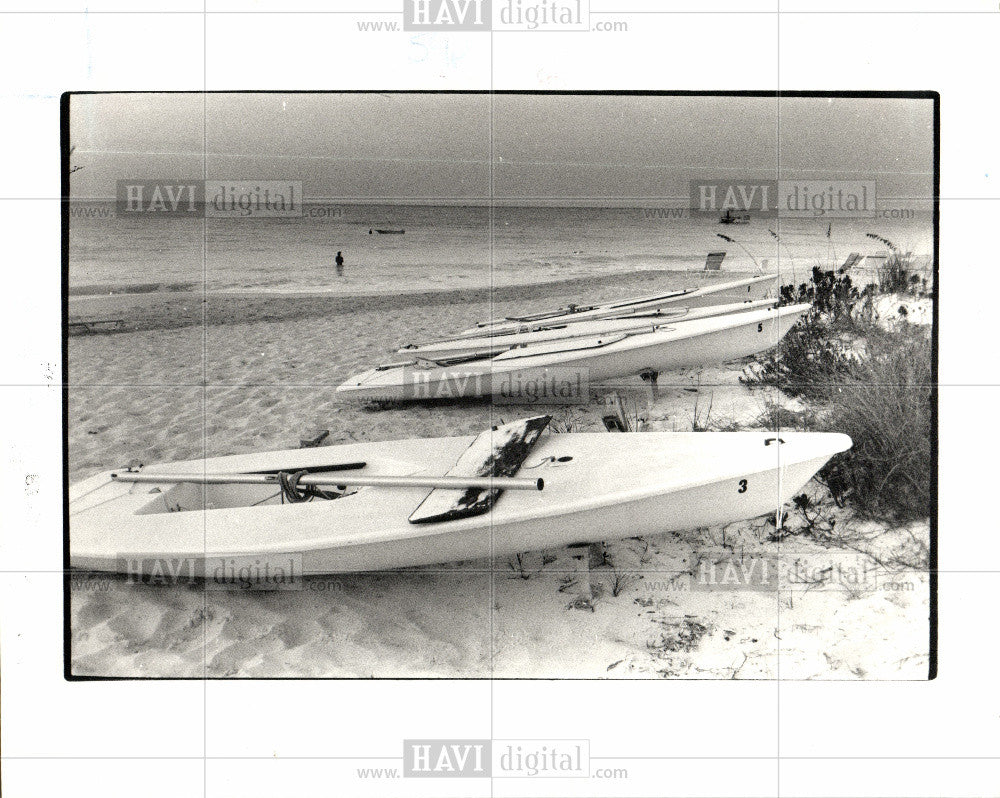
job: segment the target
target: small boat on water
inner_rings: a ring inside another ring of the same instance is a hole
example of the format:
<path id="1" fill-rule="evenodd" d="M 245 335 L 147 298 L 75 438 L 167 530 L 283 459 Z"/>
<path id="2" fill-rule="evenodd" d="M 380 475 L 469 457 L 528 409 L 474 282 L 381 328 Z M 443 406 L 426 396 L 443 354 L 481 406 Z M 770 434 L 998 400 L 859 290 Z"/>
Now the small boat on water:
<path id="1" fill-rule="evenodd" d="M 751 217 L 749 213 L 733 214 L 732 209 L 726 209 L 725 213 L 720 218 L 720 224 L 744 224 L 749 223 Z"/>
<path id="2" fill-rule="evenodd" d="M 766 308 L 775 305 L 774 299 L 760 300 L 699 308 L 665 308 L 653 310 L 643 315 L 630 315 L 624 318 L 607 318 L 570 324 L 556 319 L 549 321 L 527 322 L 515 330 L 507 328 L 495 332 L 489 328 L 479 329 L 480 337 L 461 336 L 402 347 L 396 351 L 416 358 L 436 360 L 494 355 L 513 348 L 569 338 L 578 338 L 608 333 L 650 330 L 667 323 L 687 322 L 703 318 Z"/>
<path id="3" fill-rule="evenodd" d="M 734 360 L 772 348 L 811 307 L 808 303 L 717 316 L 680 323 L 650 324 L 648 329 L 610 332 L 595 336 L 563 339 L 509 349 L 491 357 L 482 357 L 430 360 L 421 358 L 381 365 L 351 377 L 336 389 L 346 397 L 374 400 L 421 401 L 495 395 L 510 403 L 516 403 L 516 391 L 525 385 L 546 386 L 555 378 L 575 382 L 565 390 L 582 390 L 588 385 L 610 379 L 645 374 L 654 379 L 659 372 Z M 536 395 L 530 401 L 540 401 Z"/>
<path id="4" fill-rule="evenodd" d="M 272 587 L 266 579 L 333 573 L 384 570 L 479 558 L 504 558 L 521 552 L 728 523 L 777 511 L 835 454 L 852 446 L 846 434 L 770 432 L 700 433 L 592 433 L 544 434 L 547 415 L 501 425 L 476 436 L 413 439 L 217 457 L 102 473 L 69 487 L 70 565 L 77 569 L 123 573 L 167 584 L 190 578 L 219 581 L 222 587 L 247 587 L 237 573 L 258 587 Z"/>
<path id="5" fill-rule="evenodd" d="M 384 235 L 400 235 L 405 234 L 405 229 L 375 229 L 376 233 Z"/>
<path id="6" fill-rule="evenodd" d="M 466 335 L 482 335 L 484 327 L 494 332 L 514 329 L 527 322 L 559 320 L 569 322 L 574 322 L 634 314 L 643 314 L 673 305 L 678 307 L 695 308 L 746 301 L 751 301 L 777 295 L 778 274 L 770 274 L 709 285 L 701 288 L 671 291 L 646 296 L 589 305 L 569 305 L 554 310 L 519 316 L 513 316 L 481 322 L 475 327 L 462 333 Z"/>

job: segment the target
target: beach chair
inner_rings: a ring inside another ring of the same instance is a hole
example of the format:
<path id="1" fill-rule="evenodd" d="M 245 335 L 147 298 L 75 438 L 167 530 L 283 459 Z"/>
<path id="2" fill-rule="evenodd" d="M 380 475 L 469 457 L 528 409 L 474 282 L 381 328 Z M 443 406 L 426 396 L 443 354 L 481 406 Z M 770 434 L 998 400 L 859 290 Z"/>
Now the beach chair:
<path id="1" fill-rule="evenodd" d="M 858 253 L 852 251 L 848 256 L 841 268 L 842 273 L 847 271 L 858 264 L 862 260 L 862 256 Z"/>
<path id="2" fill-rule="evenodd" d="M 722 261 L 726 255 L 726 251 L 719 251 L 715 252 L 709 252 L 706 259 L 704 270 L 720 270 Z"/>

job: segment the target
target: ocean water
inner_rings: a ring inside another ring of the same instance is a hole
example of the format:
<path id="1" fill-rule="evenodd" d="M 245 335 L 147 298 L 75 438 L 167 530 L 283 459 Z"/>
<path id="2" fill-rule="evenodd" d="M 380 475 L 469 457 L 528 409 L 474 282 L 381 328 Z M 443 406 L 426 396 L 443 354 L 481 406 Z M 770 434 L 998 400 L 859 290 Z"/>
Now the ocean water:
<path id="1" fill-rule="evenodd" d="M 850 252 L 872 255 L 887 253 L 885 246 L 865 236 L 873 232 L 914 253 L 917 264 L 929 270 L 932 247 L 931 215 L 919 211 L 910 219 L 753 219 L 746 225 L 721 225 L 715 217 L 695 217 L 673 209 L 601 208 L 403 206 L 324 204 L 308 205 L 302 217 L 209 219 L 115 216 L 114 202 L 74 204 L 70 224 L 70 291 L 76 293 L 160 290 L 315 292 L 376 294 L 536 283 L 647 270 L 700 270 L 709 251 L 727 251 L 723 272 L 780 271 L 787 282 L 806 280 L 813 266 L 839 266 Z M 338 277 L 333 261 L 338 249 L 345 256 L 344 274 Z M 406 229 L 403 235 L 368 233 L 375 228 Z M 723 241 L 720 233 L 736 240 Z"/>

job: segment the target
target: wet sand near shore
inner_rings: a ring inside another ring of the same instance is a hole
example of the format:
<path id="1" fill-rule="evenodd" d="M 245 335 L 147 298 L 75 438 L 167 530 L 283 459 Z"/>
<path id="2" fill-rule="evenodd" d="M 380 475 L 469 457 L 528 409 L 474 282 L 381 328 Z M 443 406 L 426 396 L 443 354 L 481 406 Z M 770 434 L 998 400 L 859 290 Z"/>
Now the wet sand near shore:
<path id="1" fill-rule="evenodd" d="M 547 283 L 484 286 L 476 289 L 401 292 L 393 295 L 345 294 L 333 292 L 216 292 L 151 290 L 77 294 L 70 290 L 68 306 L 69 320 L 100 319 L 119 319 L 124 323 L 115 331 L 120 333 L 188 327 L 340 316 L 369 311 L 394 312 L 439 305 L 494 305 L 497 314 L 519 311 L 530 312 L 572 302 L 585 303 L 605 301 L 652 291 L 692 288 L 746 276 L 735 272 L 715 273 L 650 270 L 595 278 L 579 278 Z M 458 323 L 467 326 L 480 318 L 472 317 Z"/>

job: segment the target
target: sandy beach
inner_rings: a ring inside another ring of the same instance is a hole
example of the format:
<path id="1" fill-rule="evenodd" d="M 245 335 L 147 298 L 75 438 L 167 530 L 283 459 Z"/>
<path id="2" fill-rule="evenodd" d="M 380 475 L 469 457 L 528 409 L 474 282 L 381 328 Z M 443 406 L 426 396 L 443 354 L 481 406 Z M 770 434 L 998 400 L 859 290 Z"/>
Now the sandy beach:
<path id="1" fill-rule="evenodd" d="M 760 519 L 726 527 L 609 543 L 607 562 L 593 564 L 594 603 L 588 610 L 571 609 L 565 582 L 572 567 L 566 550 L 530 554 L 520 563 L 459 563 L 394 573 L 308 579 L 302 591 L 285 593 L 225 592 L 132 585 L 113 575 L 75 579 L 72 594 L 73 673 L 80 675 L 224 677 L 280 676 L 397 677 L 787 678 L 920 679 L 927 675 L 927 575 L 892 571 L 852 549 L 832 549 L 806 539 L 775 541 L 766 521 Z M 530 312 L 572 299 L 600 300 L 704 283 L 701 275 L 644 271 L 621 277 L 462 291 L 411 292 L 388 297 L 170 292 L 70 296 L 69 317 L 123 318 L 123 332 L 70 336 L 69 459 L 71 481 L 137 459 L 143 463 L 297 447 L 301 438 L 329 429 L 327 443 L 472 434 L 523 410 L 479 401 L 373 408 L 339 400 L 333 388 L 350 374 L 387 359 L 398 346 L 516 309 Z M 618 384 L 651 430 L 761 426 L 767 404 L 783 398 L 740 385 L 741 363 L 661 375 L 657 399 L 637 377 Z M 681 590 L 670 580 L 695 574 L 706 558 L 731 556 L 771 557 L 825 574 L 866 562 L 878 576 L 862 590 L 824 579 L 783 591 Z M 530 409 L 554 414 L 556 422 L 580 430 L 601 430 L 602 404 Z M 926 523 L 905 532 L 926 539 Z"/>
<path id="2" fill-rule="evenodd" d="M 567 286 L 549 284 L 497 290 L 501 298 L 491 304 L 488 290 L 361 298 L 252 295 L 224 296 L 124 294 L 103 298 L 116 318 L 125 318 L 124 332 L 70 336 L 70 469 L 72 479 L 135 459 L 152 462 L 257 450 L 296 448 L 302 436 L 314 429 L 330 429 L 329 442 L 470 434 L 489 426 L 491 407 L 485 400 L 456 404 L 417 404 L 379 412 L 338 398 L 333 389 L 348 376 L 376 363 L 399 359 L 395 349 L 412 341 L 437 337 L 442 330 L 457 331 L 483 319 L 521 308 L 527 312 L 550 307 L 556 298 L 567 296 Z M 584 297 L 602 300 L 679 284 L 675 274 L 644 273 L 574 288 Z M 206 326 L 177 312 L 173 305 L 195 309 L 204 299 L 212 314 Z M 88 311 L 71 298 L 69 315 Z M 705 284 L 705 279 L 693 274 L 683 284 Z"/>
<path id="3" fill-rule="evenodd" d="M 422 331 L 410 323 L 418 323 L 430 311 L 432 323 L 466 327 L 478 319 L 518 311 L 530 313 L 572 301 L 587 302 L 608 301 L 652 291 L 695 288 L 748 275 L 733 272 L 715 273 L 661 270 L 647 270 L 624 274 L 556 280 L 525 284 L 506 284 L 501 280 L 470 289 L 421 290 L 403 286 L 394 295 L 362 293 L 341 290 L 284 292 L 278 291 L 201 291 L 193 284 L 182 290 L 168 290 L 162 285 L 71 290 L 69 297 L 69 320 L 103 318 L 123 321 L 117 332 L 171 329 L 190 326 L 210 326 L 256 322 L 292 321 L 310 318 L 327 318 L 368 312 L 397 314 L 408 321 L 401 332 L 403 339 Z M 451 307 L 451 311 L 431 311 L 427 309 Z M 441 327 L 432 328 L 437 335 Z"/>

